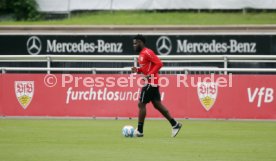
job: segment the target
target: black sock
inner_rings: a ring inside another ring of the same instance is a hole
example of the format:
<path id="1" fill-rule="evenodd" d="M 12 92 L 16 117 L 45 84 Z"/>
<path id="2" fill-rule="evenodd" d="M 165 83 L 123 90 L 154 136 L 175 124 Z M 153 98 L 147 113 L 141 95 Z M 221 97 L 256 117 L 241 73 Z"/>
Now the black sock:
<path id="1" fill-rule="evenodd" d="M 178 123 L 174 120 L 176 119 L 172 119 L 168 122 L 170 122 L 171 126 L 174 126 Z"/>
<path id="2" fill-rule="evenodd" d="M 138 131 L 141 133 L 143 133 L 143 127 L 144 123 L 142 122 L 138 122 Z"/>

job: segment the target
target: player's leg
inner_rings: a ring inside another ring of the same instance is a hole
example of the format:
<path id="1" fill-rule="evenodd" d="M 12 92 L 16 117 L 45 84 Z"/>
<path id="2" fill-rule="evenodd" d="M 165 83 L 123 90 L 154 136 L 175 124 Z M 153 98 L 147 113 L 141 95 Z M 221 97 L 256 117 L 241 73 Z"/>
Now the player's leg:
<path id="1" fill-rule="evenodd" d="M 152 100 L 152 103 L 155 108 L 156 109 L 170 122 L 172 126 L 175 126 L 177 123 L 175 120 L 170 114 L 168 110 L 161 102 L 162 101 L 156 100 Z"/>
<path id="2" fill-rule="evenodd" d="M 152 94 L 153 92 L 152 96 L 151 101 L 154 107 L 169 121 L 172 127 L 172 135 L 170 136 L 175 137 L 177 135 L 180 130 L 182 126 L 182 124 L 177 122 L 176 121 L 170 114 L 168 110 L 161 102 L 161 98 L 159 90 L 159 87 L 153 87 Z"/>
<path id="3" fill-rule="evenodd" d="M 146 104 L 142 102 L 139 102 L 138 105 L 139 109 L 138 120 L 138 131 L 141 133 L 143 133 L 143 127 L 146 115 Z"/>
<path id="4" fill-rule="evenodd" d="M 143 87 L 141 93 L 139 100 L 138 107 L 139 107 L 138 122 L 138 127 L 136 131 L 135 129 L 135 136 L 139 137 L 143 137 L 143 131 L 144 123 L 146 115 L 146 104 L 150 102 L 150 96 L 149 89 L 149 85 L 147 85 Z"/>
<path id="5" fill-rule="evenodd" d="M 161 102 L 162 101 L 152 100 L 152 102 L 155 108 L 169 121 L 172 127 L 172 135 L 170 136 L 175 137 L 177 135 L 180 130 L 182 126 L 182 124 L 178 122 L 175 121 L 175 120 L 170 114 L 168 110 Z"/>

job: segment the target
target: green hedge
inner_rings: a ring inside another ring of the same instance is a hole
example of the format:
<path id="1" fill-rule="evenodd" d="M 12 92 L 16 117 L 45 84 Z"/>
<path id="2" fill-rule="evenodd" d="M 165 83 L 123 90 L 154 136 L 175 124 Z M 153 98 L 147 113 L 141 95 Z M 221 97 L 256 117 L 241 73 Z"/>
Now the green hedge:
<path id="1" fill-rule="evenodd" d="M 3 12 L 7 12 L 8 8 L 7 7 L 7 0 L 0 0 L 0 11 Z"/>
<path id="2" fill-rule="evenodd" d="M 0 11 L 1 11 L 5 13 L 10 13 L 14 14 L 15 19 L 18 20 L 36 20 L 40 18 L 40 15 L 38 11 L 37 10 L 37 2 L 34 0 L 0 0 Z"/>

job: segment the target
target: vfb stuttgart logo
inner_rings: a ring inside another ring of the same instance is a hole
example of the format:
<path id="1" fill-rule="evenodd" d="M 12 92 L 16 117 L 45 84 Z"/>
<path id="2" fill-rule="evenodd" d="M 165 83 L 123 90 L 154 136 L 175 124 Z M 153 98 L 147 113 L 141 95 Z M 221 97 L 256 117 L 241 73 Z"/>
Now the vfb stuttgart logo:
<path id="1" fill-rule="evenodd" d="M 218 91 L 218 87 L 216 83 L 212 82 L 199 82 L 197 87 L 197 91 L 199 99 L 202 105 L 205 109 L 205 110 L 209 111 L 211 109 L 215 102 L 217 97 Z"/>
<path id="2" fill-rule="evenodd" d="M 15 81 L 15 92 L 17 99 L 22 107 L 24 108 L 22 109 L 26 109 L 31 102 L 34 94 L 34 81 Z"/>

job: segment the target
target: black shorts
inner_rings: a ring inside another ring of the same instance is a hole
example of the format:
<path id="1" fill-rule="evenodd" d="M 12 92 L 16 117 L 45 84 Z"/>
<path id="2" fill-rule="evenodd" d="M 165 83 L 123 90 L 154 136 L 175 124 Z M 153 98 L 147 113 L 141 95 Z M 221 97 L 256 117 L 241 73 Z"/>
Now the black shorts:
<path id="1" fill-rule="evenodd" d="M 146 104 L 153 100 L 159 101 L 161 100 L 160 91 L 159 93 L 159 88 L 158 86 L 156 87 L 149 84 L 148 84 L 142 88 L 141 94 L 139 100 L 141 102 Z"/>

